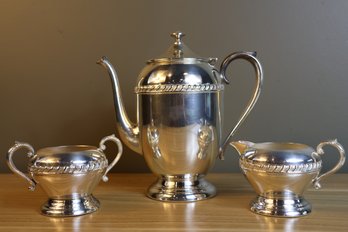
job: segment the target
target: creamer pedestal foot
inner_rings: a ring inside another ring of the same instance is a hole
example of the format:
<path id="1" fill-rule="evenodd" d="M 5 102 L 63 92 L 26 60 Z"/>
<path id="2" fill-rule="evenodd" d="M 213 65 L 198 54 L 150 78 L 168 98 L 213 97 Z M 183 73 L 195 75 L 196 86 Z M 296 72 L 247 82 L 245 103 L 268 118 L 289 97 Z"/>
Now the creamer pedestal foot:
<path id="1" fill-rule="evenodd" d="M 266 198 L 259 195 L 255 200 L 251 202 L 251 211 L 259 214 L 267 216 L 286 217 L 298 217 L 308 215 L 311 211 L 311 205 L 305 199 L 300 197 L 298 198 L 287 199 L 281 198 Z"/>

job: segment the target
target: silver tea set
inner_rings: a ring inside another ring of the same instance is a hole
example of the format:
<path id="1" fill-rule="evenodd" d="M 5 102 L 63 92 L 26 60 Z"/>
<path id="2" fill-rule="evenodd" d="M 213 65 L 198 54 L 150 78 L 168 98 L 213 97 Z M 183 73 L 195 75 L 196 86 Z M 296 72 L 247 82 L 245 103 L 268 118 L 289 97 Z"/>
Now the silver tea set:
<path id="1" fill-rule="evenodd" d="M 231 142 L 232 137 L 251 111 L 258 99 L 263 81 L 263 71 L 255 52 L 236 52 L 229 55 L 224 59 L 219 69 L 215 67 L 216 58 L 204 58 L 193 53 L 182 41 L 183 33 L 177 32 L 171 34 L 175 41 L 161 57 L 149 60 L 140 73 L 135 90 L 137 97 L 137 123 L 131 122 L 124 109 L 118 77 L 114 67 L 106 57 L 102 57 L 97 63 L 101 65 L 107 70 L 112 83 L 116 113 L 116 125 L 120 138 L 125 145 L 143 156 L 150 170 L 157 176 L 157 180 L 148 188 L 146 195 L 151 199 L 168 202 L 187 202 L 208 199 L 216 195 L 216 188 L 204 178 L 214 164 L 216 158 L 224 159 L 224 150 L 230 144 L 240 153 L 240 168 L 258 195 L 251 203 L 251 210 L 256 213 L 269 216 L 290 217 L 302 216 L 311 212 L 311 206 L 303 197 L 303 193 L 312 182 L 316 188 L 320 187 L 319 182 L 322 178 L 335 172 L 344 164 L 345 158 L 344 148 L 335 140 L 320 143 L 316 151 L 307 145 L 292 143 L 255 143 L 243 141 Z M 50 216 L 75 216 L 93 212 L 99 208 L 99 202 L 91 193 L 101 179 L 107 181 L 106 174 L 118 161 L 122 152 L 122 145 L 115 136 L 108 136 L 101 140 L 99 148 L 85 145 L 75 145 L 45 148 L 35 152 L 31 145 L 24 143 L 17 143 L 9 150 L 7 158 L 8 164 L 12 171 L 29 181 L 31 191 L 38 184 L 47 193 L 49 200 L 42 206 L 41 213 Z M 256 80 L 254 91 L 240 118 L 226 138 L 222 138 L 222 105 L 224 85 L 230 83 L 225 73 L 230 63 L 238 58 L 246 60 L 254 67 Z M 338 148 L 340 156 L 338 164 L 330 171 L 320 175 L 322 164 L 320 155 L 325 154 L 321 148 L 327 144 Z M 24 174 L 16 168 L 12 160 L 12 155 L 20 148 L 27 148 L 29 160 L 28 169 L 29 175 Z M 118 145 L 118 153 L 110 166 L 103 152 L 105 148 L 104 143 L 110 139 Z"/>

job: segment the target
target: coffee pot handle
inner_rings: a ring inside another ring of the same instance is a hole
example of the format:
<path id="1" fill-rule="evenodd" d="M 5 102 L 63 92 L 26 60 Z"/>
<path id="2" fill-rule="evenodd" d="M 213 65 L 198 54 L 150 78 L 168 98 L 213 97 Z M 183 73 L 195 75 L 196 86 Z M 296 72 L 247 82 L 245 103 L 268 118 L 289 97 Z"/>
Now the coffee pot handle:
<path id="1" fill-rule="evenodd" d="M 116 144 L 118 148 L 118 152 L 116 156 L 112 162 L 113 163 L 109 164 L 102 178 L 104 182 L 107 182 L 108 180 L 107 174 L 115 165 L 119 160 L 121 157 L 123 151 L 123 147 L 119 139 L 113 134 L 114 135 L 107 136 L 105 137 L 100 141 L 99 150 L 104 151 L 106 148 L 107 147 L 103 144 L 108 141 L 112 141 Z"/>
<path id="2" fill-rule="evenodd" d="M 226 71 L 229 65 L 233 60 L 240 59 L 244 59 L 250 62 L 253 66 L 255 70 L 256 78 L 256 83 L 255 88 L 253 94 L 236 125 L 231 131 L 225 140 L 220 148 L 219 153 L 219 158 L 223 161 L 224 157 L 223 153 L 231 138 L 249 114 L 252 109 L 257 101 L 260 94 L 261 88 L 263 81 L 263 74 L 262 67 L 260 63 L 256 57 L 256 52 L 235 52 L 226 57 L 222 63 L 220 68 L 220 72 L 222 77 L 226 84 L 229 84 L 229 81 L 226 76 Z"/>
<path id="3" fill-rule="evenodd" d="M 339 152 L 340 157 L 338 163 L 330 170 L 320 175 L 318 173 L 318 176 L 312 180 L 313 185 L 315 189 L 320 189 L 321 187 L 320 183 L 319 183 L 321 179 L 335 173 L 336 172 L 342 167 L 345 162 L 345 153 L 344 149 L 340 143 L 338 143 L 336 139 L 332 140 L 326 141 L 320 143 L 317 147 L 317 149 L 316 153 L 320 155 L 323 155 L 324 153 L 323 147 L 327 145 L 329 145 L 335 147 Z"/>
<path id="4" fill-rule="evenodd" d="M 6 159 L 7 159 L 7 164 L 10 169 L 16 174 L 20 176 L 28 181 L 30 185 L 29 188 L 29 190 L 34 191 L 36 186 L 36 181 L 32 178 L 22 172 L 18 169 L 17 168 L 14 163 L 12 157 L 17 150 L 24 148 L 28 150 L 27 154 L 28 158 L 32 158 L 34 156 L 35 152 L 32 146 L 31 145 L 27 143 L 15 142 L 15 145 L 11 147 L 8 151 Z"/>

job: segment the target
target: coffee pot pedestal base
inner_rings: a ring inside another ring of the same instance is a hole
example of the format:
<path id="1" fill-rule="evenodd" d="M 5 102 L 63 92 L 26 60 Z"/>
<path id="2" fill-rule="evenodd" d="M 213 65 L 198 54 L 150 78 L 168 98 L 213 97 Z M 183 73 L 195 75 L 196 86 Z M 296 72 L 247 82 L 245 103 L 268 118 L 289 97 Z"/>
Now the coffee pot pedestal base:
<path id="1" fill-rule="evenodd" d="M 98 200 L 92 195 L 88 195 L 88 196 L 72 198 L 70 199 L 48 199 L 48 201 L 42 206 L 41 211 L 42 214 L 48 216 L 59 217 L 74 216 L 78 216 L 91 213 L 94 212 L 99 209 L 100 204 Z"/>
<path id="2" fill-rule="evenodd" d="M 286 217 L 298 217 L 308 215 L 311 211 L 311 205 L 302 197 L 286 199 L 282 198 L 266 198 L 259 195 L 256 199 L 251 202 L 251 211 L 255 213 L 267 216 Z"/>
<path id="3" fill-rule="evenodd" d="M 202 200 L 214 197 L 216 194 L 216 188 L 212 184 L 205 180 L 203 175 L 195 175 L 188 174 L 184 175 L 167 175 L 159 177 L 157 181 L 148 188 L 147 195 L 148 197 L 154 200 L 169 202 L 189 202 Z"/>

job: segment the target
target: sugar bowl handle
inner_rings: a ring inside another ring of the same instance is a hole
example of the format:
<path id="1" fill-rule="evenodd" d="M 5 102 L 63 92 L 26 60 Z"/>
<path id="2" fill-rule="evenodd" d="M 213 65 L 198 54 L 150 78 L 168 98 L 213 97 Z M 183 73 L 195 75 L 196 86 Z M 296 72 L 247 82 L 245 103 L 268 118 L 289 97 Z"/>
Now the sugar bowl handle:
<path id="1" fill-rule="evenodd" d="M 34 191 L 36 186 L 36 184 L 35 180 L 22 172 L 18 169 L 17 168 L 14 163 L 12 157 L 17 150 L 24 148 L 28 150 L 27 154 L 28 158 L 32 158 L 34 156 L 35 152 L 33 148 L 30 144 L 27 143 L 15 142 L 15 145 L 11 147 L 8 151 L 6 159 L 7 159 L 7 164 L 10 169 L 16 174 L 20 176 L 28 181 L 30 185 L 29 188 L 29 190 Z"/>
<path id="2" fill-rule="evenodd" d="M 222 161 L 224 158 L 223 153 L 231 138 L 249 114 L 252 109 L 257 101 L 261 91 L 261 87 L 263 82 L 263 74 L 262 67 L 260 63 L 256 57 L 256 52 L 235 52 L 226 57 L 222 63 L 220 69 L 221 76 L 227 85 L 229 81 L 226 76 L 226 71 L 229 65 L 233 60 L 240 59 L 244 59 L 251 63 L 255 69 L 256 79 L 256 83 L 253 94 L 240 118 L 235 126 L 231 131 L 225 140 L 222 144 L 219 151 L 219 157 Z"/>
<path id="3" fill-rule="evenodd" d="M 118 148 L 118 152 L 115 158 L 112 162 L 113 163 L 109 164 L 102 178 L 104 182 L 106 182 L 108 181 L 108 177 L 106 176 L 108 172 L 112 169 L 119 160 L 121 157 L 123 151 L 123 147 L 119 139 L 113 134 L 114 135 L 107 136 L 105 137 L 100 141 L 99 150 L 103 151 L 106 149 L 105 142 L 110 141 L 111 141 L 115 142 Z"/>
<path id="4" fill-rule="evenodd" d="M 338 143 L 336 139 L 335 140 L 331 140 L 322 142 L 317 146 L 317 150 L 316 153 L 320 155 L 323 155 L 324 153 L 323 147 L 327 145 L 329 145 L 335 147 L 339 152 L 340 157 L 338 163 L 330 170 L 325 173 L 322 174 L 317 176 L 318 177 L 314 178 L 312 182 L 315 189 L 317 189 L 321 188 L 320 181 L 321 179 L 330 175 L 334 173 L 340 169 L 343 165 L 345 161 L 345 153 L 344 149 L 340 143 Z"/>

